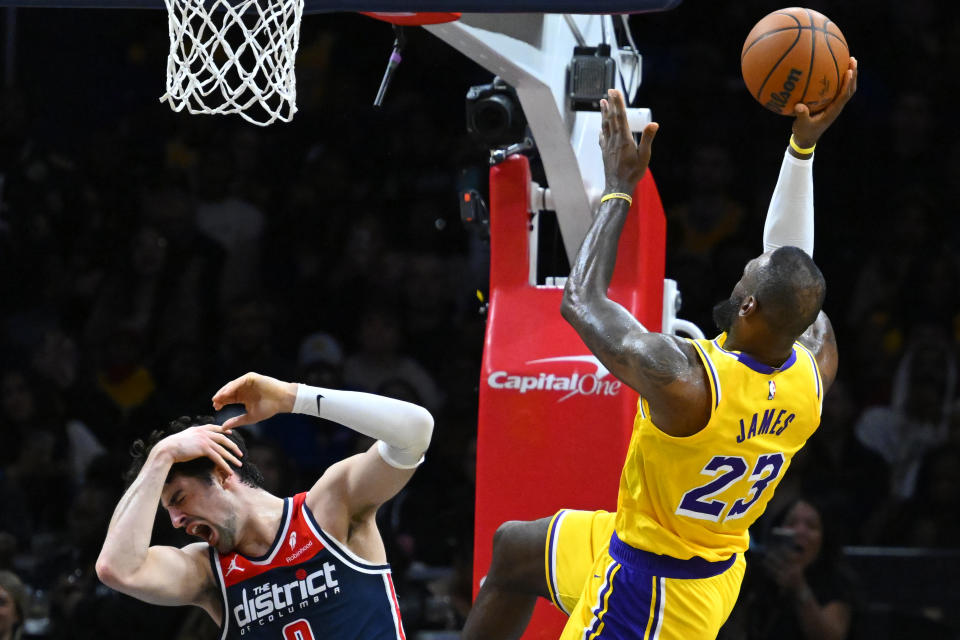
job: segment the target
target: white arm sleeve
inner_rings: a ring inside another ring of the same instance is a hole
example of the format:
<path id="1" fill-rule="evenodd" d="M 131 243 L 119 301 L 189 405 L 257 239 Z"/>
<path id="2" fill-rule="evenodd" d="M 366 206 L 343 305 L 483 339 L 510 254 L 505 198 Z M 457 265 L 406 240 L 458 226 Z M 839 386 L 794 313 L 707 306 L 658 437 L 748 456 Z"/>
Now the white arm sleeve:
<path id="1" fill-rule="evenodd" d="M 799 159 L 790 154 L 788 149 L 785 154 L 776 186 L 768 210 L 763 233 L 763 243 L 765 252 L 784 246 L 796 246 L 802 249 L 812 257 L 814 242 L 814 208 L 813 195 L 812 156 L 808 159 Z"/>
<path id="2" fill-rule="evenodd" d="M 420 465 L 431 439 L 433 427 L 433 417 L 426 409 L 411 403 L 372 394 L 315 387 L 299 383 L 293 412 L 315 416 L 336 422 L 365 435 L 379 440 L 378 450 L 383 460 L 395 468 L 410 469 Z"/>

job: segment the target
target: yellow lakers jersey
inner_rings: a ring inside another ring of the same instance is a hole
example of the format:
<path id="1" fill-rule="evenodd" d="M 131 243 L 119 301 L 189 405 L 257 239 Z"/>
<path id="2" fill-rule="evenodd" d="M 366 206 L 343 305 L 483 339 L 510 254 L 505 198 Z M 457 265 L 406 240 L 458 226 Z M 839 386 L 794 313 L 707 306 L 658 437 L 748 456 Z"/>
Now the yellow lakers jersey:
<path id="1" fill-rule="evenodd" d="M 615 530 L 622 541 L 637 548 L 682 559 L 698 556 L 710 561 L 719 561 L 746 550 L 749 543 L 748 528 L 763 512 L 794 455 L 813 433 L 820 422 L 823 392 L 820 374 L 813 354 L 797 342 L 788 360 L 778 369 L 762 364 L 743 353 L 723 349 L 726 333 L 713 340 L 691 340 L 703 363 L 711 389 L 711 416 L 705 428 L 689 437 L 673 437 L 658 429 L 651 420 L 648 403 L 641 396 L 627 456 L 621 476 Z"/>

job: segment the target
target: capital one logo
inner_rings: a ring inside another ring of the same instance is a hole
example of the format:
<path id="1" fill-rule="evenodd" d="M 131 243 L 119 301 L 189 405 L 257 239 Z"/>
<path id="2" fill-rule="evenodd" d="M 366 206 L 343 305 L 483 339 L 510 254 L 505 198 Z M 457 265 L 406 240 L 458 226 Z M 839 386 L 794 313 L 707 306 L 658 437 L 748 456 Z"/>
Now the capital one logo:
<path id="1" fill-rule="evenodd" d="M 517 375 L 501 370 L 492 372 L 487 379 L 488 385 L 494 389 L 516 390 L 523 394 L 533 391 L 563 392 L 557 402 L 562 402 L 576 395 L 593 396 L 617 396 L 623 384 L 618 380 L 609 376 L 609 371 L 594 355 L 571 355 L 531 360 L 524 363 L 528 365 L 558 362 L 585 363 L 595 368 L 595 372 L 583 374 L 576 372 L 568 376 L 540 371 L 537 375 Z"/>

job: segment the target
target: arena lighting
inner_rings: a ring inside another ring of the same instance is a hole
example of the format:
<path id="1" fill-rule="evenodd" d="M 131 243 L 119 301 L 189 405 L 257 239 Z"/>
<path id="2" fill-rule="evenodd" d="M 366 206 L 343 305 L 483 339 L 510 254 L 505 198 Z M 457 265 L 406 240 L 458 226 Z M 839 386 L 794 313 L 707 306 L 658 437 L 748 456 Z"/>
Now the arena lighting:
<path id="1" fill-rule="evenodd" d="M 466 110 L 467 130 L 477 142 L 491 149 L 506 147 L 524 141 L 527 123 L 515 90 L 498 77 L 494 77 L 492 83 L 470 87 L 466 96 Z"/>

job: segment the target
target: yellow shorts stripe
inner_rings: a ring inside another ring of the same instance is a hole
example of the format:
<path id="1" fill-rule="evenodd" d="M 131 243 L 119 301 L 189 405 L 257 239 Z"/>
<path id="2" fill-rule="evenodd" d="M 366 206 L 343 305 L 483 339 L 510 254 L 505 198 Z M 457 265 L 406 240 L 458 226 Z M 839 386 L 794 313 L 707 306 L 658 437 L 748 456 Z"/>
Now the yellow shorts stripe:
<path id="1" fill-rule="evenodd" d="M 653 588 L 655 600 L 655 607 L 651 612 L 653 619 L 652 629 L 650 631 L 651 636 L 649 640 L 659 640 L 660 636 L 660 632 L 663 627 L 663 620 L 665 607 L 666 593 L 666 579 L 662 577 L 658 578 L 654 577 L 654 581 Z"/>
<path id="2" fill-rule="evenodd" d="M 558 594 L 557 559 L 558 538 L 562 522 L 568 511 L 564 509 L 557 512 L 550 521 L 545 549 L 545 567 L 548 578 L 547 582 L 548 590 L 552 603 L 565 614 L 569 615 L 569 613 L 563 605 L 562 601 Z"/>
<path id="3" fill-rule="evenodd" d="M 607 569 L 607 579 L 600 589 L 597 606 L 594 610 L 594 620 L 584 632 L 584 636 L 585 640 L 594 640 L 602 633 L 604 626 L 603 618 L 607 611 L 609 606 L 609 601 L 614 589 L 613 582 L 615 576 L 622 567 L 619 563 L 613 562 Z"/>
<path id="4" fill-rule="evenodd" d="M 650 635 L 654 620 L 654 616 L 657 609 L 657 578 L 652 576 L 653 584 L 651 591 L 651 599 L 649 607 L 649 614 L 643 638 L 643 640 L 651 640 Z"/>

